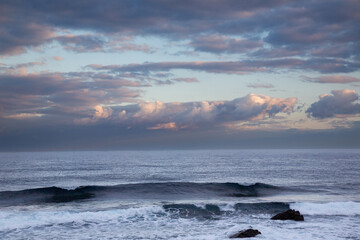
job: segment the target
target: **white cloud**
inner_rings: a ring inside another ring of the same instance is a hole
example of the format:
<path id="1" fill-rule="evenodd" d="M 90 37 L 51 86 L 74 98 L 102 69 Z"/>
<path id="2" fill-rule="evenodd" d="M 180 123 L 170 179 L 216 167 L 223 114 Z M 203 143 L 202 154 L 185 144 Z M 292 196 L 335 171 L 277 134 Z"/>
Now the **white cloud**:
<path id="1" fill-rule="evenodd" d="M 145 126 L 149 129 L 174 129 L 197 126 L 197 127 L 213 125 L 220 125 L 227 122 L 244 121 L 263 119 L 271 117 L 279 113 L 289 113 L 293 111 L 297 102 L 297 98 L 274 98 L 263 95 L 250 94 L 244 97 L 235 99 L 231 101 L 208 101 L 180 103 L 179 102 L 165 103 L 160 101 L 152 102 L 143 102 L 135 105 L 131 105 L 119 108 L 116 120 L 120 123 L 135 127 L 136 125 Z"/>
<path id="2" fill-rule="evenodd" d="M 112 114 L 112 109 L 109 107 L 104 107 L 100 105 L 98 105 L 94 107 L 95 111 L 94 117 L 93 117 L 94 119 L 109 118 Z"/>

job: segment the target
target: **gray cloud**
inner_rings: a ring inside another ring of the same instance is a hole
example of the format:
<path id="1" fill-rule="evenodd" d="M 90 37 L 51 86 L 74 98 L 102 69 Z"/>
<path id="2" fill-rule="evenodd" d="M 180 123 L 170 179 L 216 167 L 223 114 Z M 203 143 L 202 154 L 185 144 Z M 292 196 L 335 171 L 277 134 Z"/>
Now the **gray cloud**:
<path id="1" fill-rule="evenodd" d="M 273 88 L 275 87 L 271 84 L 261 83 L 255 83 L 251 84 L 248 84 L 247 87 L 254 88 Z"/>
<path id="2" fill-rule="evenodd" d="M 30 48 L 54 41 L 59 41 L 67 49 L 78 52 L 89 51 L 110 50 L 126 51 L 131 50 L 148 52 L 152 51 L 149 46 L 133 44 L 131 40 L 117 44 L 117 37 L 122 36 L 134 37 L 139 36 L 153 36 L 169 39 L 187 39 L 195 50 L 216 53 L 245 53 L 252 57 L 259 58 L 255 62 L 268 59 L 288 57 L 300 59 L 307 59 L 306 64 L 296 66 L 302 70 L 313 69 L 320 72 L 352 72 L 359 69 L 360 33 L 358 26 L 360 5 L 358 1 L 352 0 L 288 1 L 284 0 L 258 1 L 247 2 L 230 0 L 226 1 L 187 1 L 180 3 L 161 1 L 118 1 L 112 0 L 104 2 L 94 1 L 74 1 L 66 0 L 57 3 L 38 0 L 30 1 L 13 0 L 0 2 L 0 21 L 2 28 L 0 35 L 0 54 L 18 54 Z M 89 32 L 89 35 L 58 35 L 59 30 L 75 32 L 79 30 Z"/>
<path id="3" fill-rule="evenodd" d="M 106 36 L 104 35 L 93 35 L 89 34 L 79 35 L 74 35 L 62 35 L 51 38 L 48 42 L 53 41 L 60 43 L 64 48 L 64 49 L 78 53 L 87 52 L 116 52 L 135 51 L 139 51 L 149 53 L 153 53 L 154 51 L 151 47 L 145 44 L 134 44 L 132 37 L 120 37 L 113 35 Z"/>
<path id="4" fill-rule="evenodd" d="M 2 29 L 0 32 L 0 55 L 13 55 L 22 53 L 26 51 L 26 48 L 39 46 L 40 45 L 46 43 L 54 36 L 54 32 L 53 28 L 36 23 L 23 21 L 18 15 L 13 17 L 18 19 L 12 19 L 12 16 L 10 16 L 5 7 L 0 2 L 0 13 L 3 17 L 0 20 L 0 24 L 2 25 Z"/>
<path id="5" fill-rule="evenodd" d="M 86 35 L 76 35 L 78 36 L 70 35 L 64 35 L 62 36 L 58 36 L 52 39 L 53 40 L 58 42 L 63 45 L 65 49 L 76 52 L 90 52 L 103 51 L 105 46 L 107 43 L 106 39 L 103 38 L 98 36 Z"/>
<path id="6" fill-rule="evenodd" d="M 129 64 L 127 65 L 109 65 L 105 66 L 101 65 L 89 65 L 87 66 L 95 70 L 103 70 L 111 72 L 124 73 L 141 73 L 148 74 L 152 72 L 158 72 L 162 71 L 165 72 L 169 71 L 173 69 L 186 69 L 198 71 L 203 71 L 217 73 L 240 74 L 252 71 L 262 71 L 261 67 L 241 62 L 160 62 L 158 63 Z"/>
<path id="7" fill-rule="evenodd" d="M 311 77 L 303 76 L 304 81 L 318 83 L 324 83 L 341 84 L 352 83 L 356 82 L 360 82 L 360 78 L 352 77 L 353 76 L 339 75 L 326 75 L 328 76 Z"/>
<path id="8" fill-rule="evenodd" d="M 0 117 L 13 116 L 11 117 L 27 118 L 41 114 L 59 115 L 64 114 L 65 117 L 84 116 L 91 115 L 97 105 L 111 105 L 125 103 L 131 103 L 138 100 L 142 92 L 140 88 L 149 87 L 153 84 L 172 84 L 180 82 L 189 83 L 198 82 L 197 78 L 174 78 L 170 73 L 140 74 L 134 73 L 114 74 L 110 73 L 85 71 L 83 72 L 26 72 L 32 67 L 45 65 L 41 62 L 30 62 L 12 65 L 0 64 Z"/>
<path id="9" fill-rule="evenodd" d="M 271 148 L 290 148 L 294 149 L 315 148 L 360 148 L 360 129 L 358 125 L 351 128 L 345 128 L 325 130 L 308 130 L 308 131 L 292 129 L 279 131 L 262 131 L 256 130 L 236 132 L 232 131 L 231 132 L 216 128 L 205 129 L 185 129 L 179 133 L 179 131 L 153 130 L 125 129 L 113 124 L 101 125 L 60 125 L 56 128 L 48 125 L 45 122 L 40 126 L 27 121 L 20 124 L 18 120 L 6 119 L 7 126 L 11 126 L 11 123 L 17 125 L 17 134 L 13 134 L 12 128 L 2 129 L 0 136 L 0 151 L 40 151 L 63 150 L 136 150 L 157 149 L 161 150 L 168 149 L 245 149 L 254 148 L 258 149 Z"/>
<path id="10" fill-rule="evenodd" d="M 289 69 L 299 70 L 304 69 L 311 70 L 323 73 L 342 72 L 351 72 L 356 70 L 360 65 L 360 63 L 342 62 L 342 60 L 332 59 L 315 59 L 305 60 L 297 58 L 281 58 L 283 59 L 263 60 L 226 61 L 215 61 L 211 62 L 207 61 L 187 62 L 160 62 L 154 63 L 148 62 L 141 64 L 113 65 L 104 65 L 106 66 L 95 64 L 89 65 L 86 67 L 96 70 L 101 70 L 116 73 L 125 73 L 150 74 L 154 72 L 166 72 L 175 69 L 184 69 L 198 71 L 203 71 L 212 73 L 241 74 L 257 72 L 269 72 L 278 70 Z"/>
<path id="11" fill-rule="evenodd" d="M 9 116 L 29 117 L 29 114 L 43 114 L 56 115 L 67 118 L 73 118 L 77 116 L 88 115 L 92 112 L 95 106 L 103 104 L 114 104 L 134 102 L 140 95 L 142 91 L 137 88 L 147 86 L 141 83 L 121 78 L 107 74 L 100 74 L 88 72 L 75 72 L 71 73 L 42 73 L 20 74 L 0 74 L 0 116 L 4 117 Z"/>
<path id="12" fill-rule="evenodd" d="M 190 44 L 196 51 L 216 53 L 221 53 L 234 54 L 245 53 L 254 49 L 262 47 L 263 43 L 260 41 L 244 39 L 231 38 L 218 35 L 210 35 L 206 36 L 202 36 L 194 38 Z"/>
<path id="13" fill-rule="evenodd" d="M 192 83 L 199 82 L 199 80 L 195 78 L 177 78 L 162 80 L 161 78 L 155 79 L 152 78 L 151 80 L 155 82 L 158 85 L 169 85 L 181 82 L 188 83 Z"/>
<path id="14" fill-rule="evenodd" d="M 360 104 L 355 102 L 359 99 L 359 97 L 355 90 L 350 90 L 347 89 L 343 90 L 333 90 L 332 95 L 326 94 L 320 96 L 318 101 L 312 104 L 305 112 L 316 118 L 321 118 L 319 119 L 326 118 L 335 117 L 339 115 L 351 115 L 360 113 Z"/>

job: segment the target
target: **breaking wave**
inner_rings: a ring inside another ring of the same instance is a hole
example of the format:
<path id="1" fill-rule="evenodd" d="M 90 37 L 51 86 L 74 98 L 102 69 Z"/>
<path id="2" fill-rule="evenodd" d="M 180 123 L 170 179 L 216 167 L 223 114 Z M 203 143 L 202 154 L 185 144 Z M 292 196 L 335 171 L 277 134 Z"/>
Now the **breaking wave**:
<path id="1" fill-rule="evenodd" d="M 346 202 L 336 202 L 316 203 L 302 202 L 294 203 L 290 204 L 290 207 L 294 209 L 299 210 L 302 214 L 311 215 L 340 215 L 353 216 L 360 215 L 360 202 L 355 202 L 350 201 Z"/>

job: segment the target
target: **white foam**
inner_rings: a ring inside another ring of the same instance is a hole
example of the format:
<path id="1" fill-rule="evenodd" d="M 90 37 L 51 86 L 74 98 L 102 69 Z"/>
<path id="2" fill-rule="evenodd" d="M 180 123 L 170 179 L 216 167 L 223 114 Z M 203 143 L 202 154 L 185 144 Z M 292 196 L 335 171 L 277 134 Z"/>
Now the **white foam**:
<path id="1" fill-rule="evenodd" d="M 0 230 L 6 230 L 38 226 L 58 224 L 76 222 L 81 223 L 91 221 L 98 222 L 102 222 L 114 220 L 126 221 L 130 219 L 130 220 L 154 218 L 160 213 L 165 214 L 164 209 L 160 206 L 150 206 L 146 207 L 110 210 L 102 211 L 84 211 L 80 212 L 76 211 L 0 211 Z"/>
<path id="2" fill-rule="evenodd" d="M 222 205 L 219 206 L 221 211 L 226 211 L 230 212 L 235 210 L 235 203 L 230 203 Z"/>
<path id="3" fill-rule="evenodd" d="M 255 239 L 278 240 L 301 240 L 305 239 L 318 240 L 360 239 L 357 229 L 360 223 L 360 217 L 342 217 L 325 218 L 321 221 L 311 221 L 311 216 L 309 221 L 302 222 L 284 221 L 271 221 L 268 215 L 257 215 L 253 216 L 247 215 L 241 217 L 234 215 L 225 216 L 216 220 L 199 220 L 195 218 L 174 218 L 166 214 L 162 207 L 158 205 L 151 206 L 147 205 L 139 207 L 133 207 L 126 209 L 111 209 L 100 211 L 82 211 L 60 210 L 16 211 L 0 211 L 0 228 L 4 223 L 8 228 L 2 233 L 0 232 L 0 238 L 11 240 L 16 239 L 27 239 L 31 236 L 36 236 L 37 239 L 77 239 L 81 240 L 98 239 L 144 239 L 155 240 L 159 239 L 184 240 L 228 240 L 230 235 L 238 231 L 252 227 L 263 232 Z M 69 225 L 62 223 L 71 223 Z"/>
<path id="4" fill-rule="evenodd" d="M 154 240 L 161 239 L 184 240 L 228 240 L 230 235 L 238 231 L 252 227 L 262 232 L 256 239 L 277 240 L 301 240 L 305 239 L 320 240 L 360 239 L 360 235 L 357 230 L 360 223 L 360 215 L 353 216 L 325 217 L 319 222 L 316 217 L 308 216 L 305 222 L 281 221 L 272 221 L 267 214 L 237 216 L 232 214 L 225 215 L 216 220 L 199 220 L 195 218 L 177 218 L 166 212 L 161 205 L 146 205 L 126 206 L 129 208 L 105 209 L 99 210 L 99 207 L 92 206 L 86 209 L 98 209 L 98 211 L 76 211 L 72 208 L 60 208 L 56 207 L 43 209 L 11 210 L 0 211 L 0 238 L 9 239 L 26 239 L 30 236 L 35 236 L 39 239 L 61 239 L 128 239 L 145 239 Z M 358 207 L 359 203 L 354 202 L 334 203 L 295 203 L 290 206 L 299 210 L 303 213 L 308 214 L 307 209 L 311 206 L 318 211 L 311 214 L 318 213 L 320 209 L 332 209 L 331 204 L 339 204 L 354 209 Z M 234 206 L 230 204 L 217 204 L 229 209 Z M 203 204 L 196 205 L 204 208 Z"/>
<path id="5" fill-rule="evenodd" d="M 351 216 L 360 215 L 360 202 L 353 202 L 350 201 L 346 202 L 337 202 L 317 203 L 299 202 L 290 204 L 290 208 L 300 211 L 302 214 L 311 215 L 342 215 Z"/>

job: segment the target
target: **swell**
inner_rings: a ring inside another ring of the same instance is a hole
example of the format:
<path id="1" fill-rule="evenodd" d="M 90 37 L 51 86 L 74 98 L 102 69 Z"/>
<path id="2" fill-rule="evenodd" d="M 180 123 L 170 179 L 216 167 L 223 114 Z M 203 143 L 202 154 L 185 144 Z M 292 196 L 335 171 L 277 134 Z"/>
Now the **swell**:
<path id="1" fill-rule="evenodd" d="M 257 183 L 250 185 L 243 185 L 236 183 L 204 183 L 182 182 L 164 182 L 162 183 L 149 183 L 125 184 L 110 186 L 83 186 L 73 189 L 65 189 L 57 187 L 50 187 L 29 189 L 18 191 L 8 191 L 0 192 L 0 206 L 23 205 L 45 203 L 60 203 L 83 200 L 95 199 L 99 200 L 110 199 L 152 199 L 167 200 L 190 199 L 205 199 L 223 197 L 239 198 L 244 197 L 256 197 L 275 194 L 283 190 L 278 187 L 261 183 Z"/>

